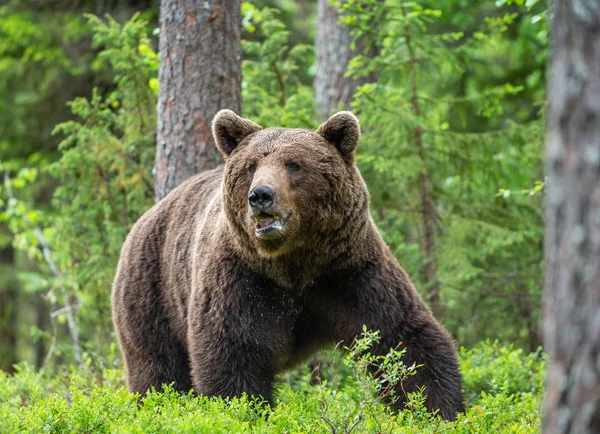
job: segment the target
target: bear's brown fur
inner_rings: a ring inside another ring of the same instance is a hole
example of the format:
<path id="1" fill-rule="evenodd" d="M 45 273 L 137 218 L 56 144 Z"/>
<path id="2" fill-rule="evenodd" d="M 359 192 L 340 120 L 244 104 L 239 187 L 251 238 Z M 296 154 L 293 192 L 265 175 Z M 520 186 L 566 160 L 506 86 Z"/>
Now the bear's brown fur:
<path id="1" fill-rule="evenodd" d="M 277 373 L 294 366 L 322 348 L 342 341 L 348 346 L 364 327 L 381 331 L 381 341 L 372 351 L 384 354 L 401 344 L 406 350 L 404 362 L 424 365 L 397 389 L 402 396 L 424 385 L 429 409 L 439 409 L 441 417 L 452 419 L 462 408 L 461 380 L 452 339 L 434 317 L 382 240 L 369 213 L 369 196 L 364 182 L 356 167 L 353 156 L 360 134 L 358 121 L 349 111 L 335 114 L 315 132 L 298 129 L 274 128 L 265 129 L 224 109 L 213 120 L 214 139 L 226 161 L 225 166 L 193 177 L 174 190 L 136 223 L 123 247 L 112 295 L 113 317 L 127 369 L 129 390 L 143 393 L 151 387 L 173 382 L 176 389 L 232 398 L 245 392 L 271 401 L 273 381 Z"/>

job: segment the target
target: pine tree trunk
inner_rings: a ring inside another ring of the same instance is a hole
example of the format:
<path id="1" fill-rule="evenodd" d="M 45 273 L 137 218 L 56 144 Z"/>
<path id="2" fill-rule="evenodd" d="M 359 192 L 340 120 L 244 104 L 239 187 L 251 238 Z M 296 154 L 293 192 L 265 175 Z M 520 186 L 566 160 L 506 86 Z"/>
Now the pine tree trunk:
<path id="1" fill-rule="evenodd" d="M 160 56 L 156 175 L 156 197 L 158 201 L 183 181 L 195 174 L 215 167 L 222 161 L 214 145 L 210 128 L 212 119 L 218 110 L 228 108 L 240 114 L 241 108 L 241 16 L 239 0 L 162 0 L 160 12 Z"/>
<path id="2" fill-rule="evenodd" d="M 546 218 L 545 261 L 546 267 L 544 329 L 545 348 L 549 355 L 549 365 L 543 427 L 543 433 L 600 433 L 600 3 L 596 0 L 558 0 L 554 2 L 553 21 L 554 42 L 551 69 L 546 171 L 549 178 L 546 201 Z"/>
<path id="3" fill-rule="evenodd" d="M 314 81 L 314 89 L 318 115 L 321 121 L 325 121 L 332 113 L 340 108 L 345 109 L 349 107 L 358 86 L 368 82 L 374 82 L 378 77 L 374 74 L 357 78 L 345 77 L 348 64 L 351 59 L 359 54 L 365 54 L 371 56 L 376 55 L 378 51 L 376 47 L 364 52 L 367 45 L 365 40 L 359 40 L 355 49 L 350 48 L 351 43 L 350 28 L 340 24 L 338 9 L 331 5 L 330 0 L 318 0 L 317 32 L 315 44 L 316 48 L 316 73 Z"/>

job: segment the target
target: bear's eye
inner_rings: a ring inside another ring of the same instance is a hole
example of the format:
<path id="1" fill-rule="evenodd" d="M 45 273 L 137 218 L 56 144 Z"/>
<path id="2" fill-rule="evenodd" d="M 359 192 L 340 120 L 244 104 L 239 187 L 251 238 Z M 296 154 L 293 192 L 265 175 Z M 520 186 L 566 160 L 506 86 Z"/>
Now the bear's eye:
<path id="1" fill-rule="evenodd" d="M 247 171 L 250 173 L 254 173 L 256 170 L 256 163 L 254 162 L 249 162 L 247 166 Z"/>
<path id="2" fill-rule="evenodd" d="M 299 171 L 301 168 L 301 166 L 299 162 L 295 161 L 290 161 L 292 162 L 288 162 L 287 165 L 288 170 L 295 172 Z"/>

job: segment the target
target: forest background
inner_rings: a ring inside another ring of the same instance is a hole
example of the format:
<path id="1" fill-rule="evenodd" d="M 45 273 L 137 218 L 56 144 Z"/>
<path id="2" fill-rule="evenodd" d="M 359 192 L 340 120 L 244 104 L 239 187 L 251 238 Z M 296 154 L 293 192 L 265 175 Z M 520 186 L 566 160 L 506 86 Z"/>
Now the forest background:
<path id="1" fill-rule="evenodd" d="M 545 77 L 549 50 L 547 4 L 539 0 L 349 1 L 337 5 L 329 2 L 277 0 L 241 3 L 242 57 L 241 114 L 262 125 L 313 128 L 336 109 L 352 109 L 364 128 L 356 160 L 371 193 L 371 212 L 387 244 L 459 346 L 469 410 L 453 429 L 477 432 L 478 423 L 487 430 L 512 429 L 528 432 L 539 425 L 544 359 L 541 350 L 540 312 L 543 275 L 543 156 L 546 106 Z M 155 191 L 157 156 L 157 116 L 159 56 L 159 1 L 30 1 L 13 0 L 0 7 L 0 123 L 0 369 L 5 391 L 4 411 L 14 418 L 9 426 L 36 427 L 69 422 L 67 430 L 109 429 L 112 423 L 132 427 L 117 411 L 114 420 L 103 415 L 102 399 L 129 409 L 132 403 L 123 391 L 120 359 L 110 316 L 110 288 L 122 242 L 132 225 L 164 192 Z M 315 408 L 298 410 L 316 412 L 315 430 L 343 432 L 364 429 L 384 416 L 397 427 L 432 426 L 417 400 L 409 415 L 390 416 L 382 406 L 369 416 L 364 395 L 352 396 L 336 415 L 324 404 L 335 391 L 375 387 L 360 375 L 345 381 L 328 356 L 323 356 L 325 385 L 309 389 L 310 368 L 305 367 L 282 378 L 282 402 L 297 403 L 298 397 L 313 393 Z M 212 427 L 237 423 L 276 425 L 277 417 L 247 416 L 243 401 L 243 410 L 228 410 L 230 419 L 209 421 Z M 222 411 L 219 403 L 166 395 L 153 397 L 164 405 L 182 399 L 209 414 Z M 35 413 L 46 411 L 51 396 L 66 405 L 32 423 Z M 79 399 L 91 407 L 89 419 L 77 419 L 83 410 L 64 410 Z M 356 372 L 354 362 L 345 360 L 343 372 Z M 135 422 L 146 427 L 142 408 Z M 511 409 L 511 417 L 498 418 Z"/>

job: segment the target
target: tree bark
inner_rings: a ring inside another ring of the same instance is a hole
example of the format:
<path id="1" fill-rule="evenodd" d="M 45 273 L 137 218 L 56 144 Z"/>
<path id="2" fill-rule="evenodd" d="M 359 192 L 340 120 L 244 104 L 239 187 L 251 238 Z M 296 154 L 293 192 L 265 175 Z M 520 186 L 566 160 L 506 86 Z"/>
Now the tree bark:
<path id="1" fill-rule="evenodd" d="M 213 143 L 211 131 L 211 121 L 218 110 L 228 108 L 240 114 L 241 108 L 241 16 L 239 0 L 162 0 L 160 12 L 160 59 L 158 111 L 156 177 L 156 197 L 157 201 L 183 181 L 195 174 L 215 167 L 222 161 Z"/>
<path id="2" fill-rule="evenodd" d="M 543 425 L 543 433 L 600 433 L 600 3 L 595 0 L 558 0 L 554 2 L 553 19 L 554 44 L 551 68 L 546 170 L 549 180 L 546 195 L 546 218 L 545 261 L 546 267 L 544 325 L 545 348 L 549 355 L 549 365 Z"/>
<path id="3" fill-rule="evenodd" d="M 379 50 L 375 47 L 370 49 L 365 53 L 367 45 L 364 37 L 358 41 L 355 49 L 351 49 L 351 41 L 350 28 L 339 23 L 339 13 L 337 8 L 331 5 L 329 0 L 318 0 L 317 32 L 315 44 L 316 48 L 316 73 L 314 81 L 314 88 L 317 111 L 320 121 L 325 121 L 337 108 L 348 109 L 358 86 L 377 79 L 376 74 L 355 78 L 345 76 L 349 61 L 354 57 L 360 54 L 375 56 Z"/>

